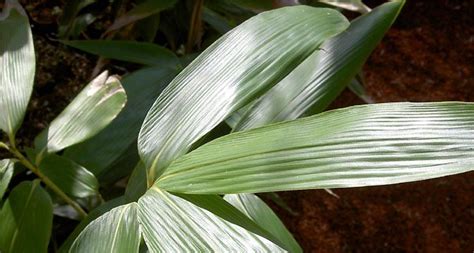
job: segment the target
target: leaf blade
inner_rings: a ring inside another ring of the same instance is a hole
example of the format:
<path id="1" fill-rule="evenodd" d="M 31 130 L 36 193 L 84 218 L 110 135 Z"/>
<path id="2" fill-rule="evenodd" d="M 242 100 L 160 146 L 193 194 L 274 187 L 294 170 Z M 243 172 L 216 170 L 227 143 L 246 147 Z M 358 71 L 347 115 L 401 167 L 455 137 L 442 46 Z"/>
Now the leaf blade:
<path id="1" fill-rule="evenodd" d="M 14 162 L 10 159 L 2 159 L 4 160 L 0 160 L 0 203 L 11 179 L 13 174 L 14 166 Z"/>
<path id="2" fill-rule="evenodd" d="M 278 9 L 260 14 L 245 22 L 222 37 L 199 56 L 175 78 L 159 97 L 149 112 L 141 129 L 138 141 L 140 155 L 149 170 L 150 179 L 154 179 L 177 157 L 187 152 L 193 143 L 209 131 L 233 112 L 246 104 L 286 75 L 290 70 L 312 52 L 326 39 L 344 30 L 348 24 L 346 19 L 339 13 L 330 9 L 319 9 L 301 6 Z M 313 28 L 308 31 L 307 27 Z M 290 26 L 293 30 L 289 31 Z"/>
<path id="3" fill-rule="evenodd" d="M 0 129 L 6 132 L 11 140 L 22 123 L 27 106 L 32 92 L 35 69 L 35 56 L 32 36 L 29 23 L 28 18 L 24 10 L 16 0 L 7 0 L 0 16 L 0 107 L 1 111 L 0 116 Z M 15 26 L 15 30 L 10 28 Z"/>
<path id="4" fill-rule="evenodd" d="M 40 187 L 40 181 L 27 182 L 25 181 L 16 186 L 10 194 L 0 213 L 0 248 L 1 252 L 47 252 L 48 245 L 52 227 L 53 209 L 51 199 L 47 192 Z M 30 210 L 36 210 L 33 212 Z"/>
<path id="5" fill-rule="evenodd" d="M 235 133 L 213 141 L 203 146 L 175 161 L 156 184 L 163 189 L 173 192 L 203 194 L 244 193 L 308 189 L 353 187 L 390 184 L 422 180 L 471 171 L 474 140 L 465 137 L 473 134 L 474 105 L 470 103 L 454 102 L 443 103 L 392 103 L 357 106 L 331 111 L 307 118 L 272 125 L 244 132 Z"/>
<path id="6" fill-rule="evenodd" d="M 95 135 L 110 123 L 122 109 L 126 101 L 126 96 L 125 92 L 117 78 L 113 76 L 107 77 L 107 72 L 103 72 L 86 86 L 79 94 L 51 123 L 48 128 L 42 131 L 35 139 L 35 146 L 37 150 L 41 150 L 41 153 L 51 153 L 56 152 L 85 140 Z"/>
<path id="7" fill-rule="evenodd" d="M 178 69 L 180 65 L 179 60 L 173 52 L 163 47 L 153 43 L 132 41 L 108 40 L 71 40 L 67 41 L 62 41 L 62 43 L 89 53 L 112 59 L 152 66 L 168 67 L 174 69 Z"/>
<path id="8" fill-rule="evenodd" d="M 235 127 L 233 131 L 239 131 L 265 125 L 266 124 L 295 119 L 305 114 L 312 114 L 322 112 L 346 87 L 361 69 L 364 63 L 396 18 L 404 4 L 404 1 L 392 1 L 376 8 L 369 13 L 354 20 L 347 30 L 323 43 L 320 50 L 315 52 L 310 56 L 291 73 L 264 95 L 252 106 L 247 111 Z"/>
<path id="9" fill-rule="evenodd" d="M 224 199 L 250 218 L 254 221 L 261 227 L 265 229 L 274 236 L 280 240 L 284 244 L 280 246 L 282 246 L 290 252 L 303 252 L 303 250 L 295 239 L 275 213 L 260 198 L 253 194 L 229 194 L 224 196 Z"/>
<path id="10" fill-rule="evenodd" d="M 108 201 L 96 208 L 89 213 L 87 217 L 82 220 L 69 235 L 68 237 L 60 247 L 58 252 L 64 253 L 69 251 L 71 247 L 75 240 L 85 228 L 89 224 L 102 215 L 114 208 L 127 203 L 122 196 Z"/>
<path id="11" fill-rule="evenodd" d="M 43 159 L 39 165 L 39 170 L 52 181 L 65 193 L 72 197 L 83 198 L 98 194 L 99 186 L 98 181 L 92 173 L 85 168 L 64 157 L 54 154 L 50 154 Z"/>
<path id="12" fill-rule="evenodd" d="M 257 251 L 272 252 L 282 252 L 283 250 L 269 241 L 245 230 L 238 226 L 225 221 L 217 216 L 178 197 L 152 186 L 148 191 L 138 202 L 139 208 L 139 217 L 142 233 L 149 250 L 152 252 L 199 252 L 218 251 L 253 252 Z"/>
<path id="13" fill-rule="evenodd" d="M 113 209 L 92 222 L 83 230 L 73 243 L 69 252 L 119 252 L 123 253 L 132 252 L 138 252 L 141 237 L 137 217 L 137 203 L 131 203 L 129 204 L 120 206 Z"/>
<path id="14" fill-rule="evenodd" d="M 149 67 L 134 72 L 124 77 L 122 83 L 127 95 L 127 103 L 124 108 L 116 118 L 102 131 L 90 139 L 68 148 L 65 151 L 65 156 L 71 159 L 87 168 L 99 178 L 103 176 L 126 151 L 127 153 L 131 146 L 136 152 L 136 140 L 142 123 L 146 115 L 147 110 L 151 107 L 156 98 L 177 73 L 173 70 L 157 67 Z M 138 160 L 138 154 L 136 159 Z"/>

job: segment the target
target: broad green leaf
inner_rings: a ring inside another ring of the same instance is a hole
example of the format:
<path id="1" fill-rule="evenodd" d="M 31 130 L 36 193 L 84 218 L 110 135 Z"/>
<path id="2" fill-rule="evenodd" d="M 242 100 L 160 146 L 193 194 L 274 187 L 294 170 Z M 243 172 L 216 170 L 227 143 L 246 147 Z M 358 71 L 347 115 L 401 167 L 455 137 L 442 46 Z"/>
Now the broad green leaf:
<path id="1" fill-rule="evenodd" d="M 64 157 L 54 154 L 50 154 L 44 158 L 39 165 L 40 171 L 58 186 L 62 191 L 71 196 L 81 198 L 95 195 L 98 193 L 99 183 L 93 174 L 85 168 Z"/>
<path id="2" fill-rule="evenodd" d="M 309 110 L 312 114 L 322 112 L 344 89 L 358 73 L 366 60 L 394 21 L 405 1 L 394 1 L 380 6 L 369 13 L 354 20 L 346 31 L 328 40 L 322 45 L 320 50 L 316 51 L 283 80 L 276 85 L 251 107 L 233 130 L 238 131 L 265 125 L 269 123 L 295 119 L 299 117 Z"/>
<path id="3" fill-rule="evenodd" d="M 10 159 L 2 159 L 4 160 L 0 160 L 0 203 L 11 179 L 13 174 L 14 168 L 14 161 Z"/>
<path id="4" fill-rule="evenodd" d="M 323 41 L 347 28 L 349 22 L 338 12 L 330 9 L 295 6 L 265 12 L 253 17 L 224 35 L 201 54 L 176 77 L 158 98 L 148 113 L 139 135 L 138 143 L 140 155 L 149 170 L 149 179 L 154 180 L 176 158 L 187 152 L 194 142 L 203 136 L 231 114 L 263 93 L 280 80 L 315 50 Z"/>
<path id="5" fill-rule="evenodd" d="M 5 131 L 12 140 L 15 134 L 22 122 L 32 90 L 34 78 L 35 66 L 35 56 L 32 36 L 27 16 L 24 10 L 16 0 L 6 0 L 3 10 L 0 14 L 0 129 Z"/>
<path id="6" fill-rule="evenodd" d="M 282 248 L 291 252 L 292 247 L 282 241 L 272 233 L 265 228 L 264 226 L 260 226 L 260 224 L 230 203 L 218 195 L 201 195 L 193 194 L 189 195 L 185 194 L 175 194 L 175 196 L 179 197 L 195 205 L 208 211 L 228 222 L 232 223 L 239 226 L 243 228 L 249 232 L 256 234 L 265 238 L 274 243 Z"/>
<path id="7" fill-rule="evenodd" d="M 228 222 L 210 212 L 195 205 L 181 198 L 161 190 L 153 186 L 138 202 L 139 210 L 139 220 L 144 238 L 150 252 L 269 252 L 282 252 L 283 250 L 266 239 L 250 232 L 238 226 Z"/>
<path id="8" fill-rule="evenodd" d="M 45 152 L 50 153 L 59 151 L 69 146 L 76 144 L 93 136 L 99 132 L 113 120 L 121 110 L 126 102 L 126 94 L 119 81 L 115 76 L 108 76 L 107 72 L 103 72 L 86 86 L 76 97 L 51 123 L 48 128 L 44 130 L 36 137 L 35 142 L 36 149 L 41 151 L 41 154 Z"/>
<path id="9" fill-rule="evenodd" d="M 370 8 L 365 5 L 362 1 L 363 0 L 318 0 L 318 2 L 320 2 L 328 4 L 337 7 L 357 12 L 362 13 L 366 13 L 370 12 Z"/>
<path id="10" fill-rule="evenodd" d="M 119 29 L 134 22 L 160 12 L 161 11 L 167 9 L 171 7 L 175 4 L 176 0 L 146 0 L 135 6 L 132 10 L 131 10 L 122 16 L 116 19 L 112 25 L 107 29 L 106 33 Z"/>
<path id="11" fill-rule="evenodd" d="M 10 253 L 11 252 L 19 253 L 42 252 L 47 252 L 49 240 L 51 233 L 53 213 L 52 202 L 47 192 L 41 188 L 39 179 L 32 182 L 26 181 L 21 183 L 13 189 L 0 212 L 0 252 Z"/>
<path id="12" fill-rule="evenodd" d="M 176 74 L 176 70 L 156 67 L 152 67 L 139 70 L 124 77 L 122 83 L 127 95 L 127 103 L 125 107 L 113 122 L 97 135 L 86 141 L 66 149 L 65 156 L 73 160 L 87 168 L 99 178 L 113 166 L 116 175 L 117 171 L 114 162 L 124 155 L 125 152 L 133 152 L 137 153 L 136 146 L 136 140 L 142 123 L 145 117 L 147 112 L 156 98 Z M 131 163 L 135 165 L 138 161 L 138 155 L 135 159 L 131 158 Z M 129 150 L 132 144 L 134 150 Z"/>
<path id="13" fill-rule="evenodd" d="M 300 246 L 275 213 L 260 198 L 253 194 L 231 194 L 229 195 L 225 195 L 224 199 L 250 218 L 263 228 L 265 229 L 282 242 L 284 243 L 286 249 L 291 252 L 303 252 Z"/>
<path id="14" fill-rule="evenodd" d="M 74 242 L 69 252 L 74 252 L 103 253 L 101 252 L 127 253 L 138 252 L 140 241 L 141 240 L 139 226 L 137 216 L 137 203 L 131 203 L 113 209 L 92 222 L 84 229 Z"/>
<path id="15" fill-rule="evenodd" d="M 179 59 L 169 50 L 156 44 L 145 42 L 128 41 L 106 40 L 71 40 L 69 41 L 62 41 L 62 43 L 89 53 L 99 55 L 103 57 L 113 59 L 130 62 L 147 65 L 165 67 L 174 69 L 178 69 L 180 64 Z"/>
<path id="16" fill-rule="evenodd" d="M 69 252 L 70 247 L 71 247 L 75 240 L 84 229 L 88 225 L 96 219 L 107 212 L 116 207 L 126 204 L 123 197 L 120 197 L 106 202 L 93 210 L 79 223 L 61 246 L 58 252 L 62 253 Z"/>
<path id="17" fill-rule="evenodd" d="M 474 139 L 469 137 L 474 135 L 474 103 L 445 102 L 443 103 L 392 103 L 357 106 L 325 112 L 314 116 L 228 135 L 206 144 L 173 162 L 156 184 L 160 188 L 173 192 L 202 194 L 247 193 L 308 189 L 340 188 L 392 184 L 422 180 L 471 171 L 474 167 Z"/>

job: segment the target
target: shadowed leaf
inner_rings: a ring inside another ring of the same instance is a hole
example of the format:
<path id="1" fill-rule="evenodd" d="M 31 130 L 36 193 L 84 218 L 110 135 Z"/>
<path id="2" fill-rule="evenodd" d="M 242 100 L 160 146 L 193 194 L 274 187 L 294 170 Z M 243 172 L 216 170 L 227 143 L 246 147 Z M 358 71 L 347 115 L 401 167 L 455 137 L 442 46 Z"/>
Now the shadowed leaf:
<path id="1" fill-rule="evenodd" d="M 0 212 L 0 252 L 28 253 L 33 252 L 46 253 L 48 246 L 51 233 L 53 213 L 52 201 L 47 192 L 41 188 L 39 179 L 32 182 L 26 181 L 21 183 L 13 189 Z"/>

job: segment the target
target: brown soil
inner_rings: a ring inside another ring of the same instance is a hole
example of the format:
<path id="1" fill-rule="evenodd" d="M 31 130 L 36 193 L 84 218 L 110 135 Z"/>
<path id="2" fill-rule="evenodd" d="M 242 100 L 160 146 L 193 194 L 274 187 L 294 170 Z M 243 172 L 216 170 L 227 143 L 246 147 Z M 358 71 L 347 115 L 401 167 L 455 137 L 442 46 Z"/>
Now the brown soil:
<path id="1" fill-rule="evenodd" d="M 334 190 L 339 199 L 323 191 L 304 191 L 280 193 L 282 199 L 299 214 L 294 215 L 275 204 L 271 204 L 307 252 L 473 252 L 474 245 L 474 172 L 435 180 L 390 186 Z M 474 1 L 421 0 L 415 1 L 409 0 L 399 19 L 369 60 L 365 68 L 368 93 L 378 102 L 399 101 L 436 101 L 451 100 L 474 101 Z M 29 126 L 18 133 L 23 144 L 29 144 L 34 137 L 74 96 L 86 82 L 95 64 L 95 58 L 70 50 L 48 38 L 48 31 L 52 32 L 56 30 L 54 8 L 62 5 L 62 1 L 22 1 L 32 19 L 38 61 L 35 89 L 24 125 Z M 363 103 L 359 99 L 346 90 L 331 107 L 342 107 Z M 366 1 L 373 6 L 382 1 Z M 0 159 L 5 154 L 0 152 Z"/>
<path id="2" fill-rule="evenodd" d="M 298 211 L 298 215 L 294 216 L 282 208 L 272 205 L 307 252 L 474 252 L 474 172 L 422 182 L 389 186 L 334 190 L 339 198 L 330 195 L 324 191 L 311 191 L 287 192 L 280 194 L 292 210 Z M 449 100 L 474 101 L 474 1 L 460 1 L 426 0 L 424 1 L 408 1 L 398 20 L 371 57 L 365 67 L 366 85 L 369 93 L 376 102 L 403 101 L 440 101 Z M 363 103 L 350 92 L 345 92 L 331 107 L 341 107 Z"/>

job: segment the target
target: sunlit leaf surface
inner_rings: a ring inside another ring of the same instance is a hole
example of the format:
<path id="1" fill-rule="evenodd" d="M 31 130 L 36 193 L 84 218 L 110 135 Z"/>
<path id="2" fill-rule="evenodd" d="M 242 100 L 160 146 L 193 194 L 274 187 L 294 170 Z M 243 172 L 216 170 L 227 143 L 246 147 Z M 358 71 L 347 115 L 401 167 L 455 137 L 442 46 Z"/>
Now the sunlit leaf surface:
<path id="1" fill-rule="evenodd" d="M 179 74 L 162 93 L 148 113 L 140 133 L 138 143 L 140 154 L 150 172 L 150 180 L 156 178 L 171 161 L 188 151 L 192 144 L 226 118 L 234 111 L 245 105 L 280 80 L 315 50 L 326 39 L 344 30 L 348 25 L 348 21 L 338 12 L 330 9 L 295 6 L 262 13 L 250 19 L 226 34 L 209 47 Z"/>
<path id="2" fill-rule="evenodd" d="M 32 36 L 27 16 L 24 10 L 16 0 L 7 0 L 0 15 L 0 129 L 6 132 L 12 139 L 22 122 L 32 90 L 35 70 L 35 57 Z"/>
<path id="3" fill-rule="evenodd" d="M 0 203 L 5 192 L 12 177 L 14 168 L 14 163 L 12 160 L 8 159 L 2 159 L 4 160 L 0 160 Z"/>
<path id="4" fill-rule="evenodd" d="M 141 240 L 139 226 L 137 218 L 137 203 L 131 203 L 113 209 L 92 222 L 82 231 L 71 247 L 70 252 L 81 252 L 100 253 L 104 252 L 125 253 L 129 253 L 138 252 L 139 245 Z"/>
<path id="5" fill-rule="evenodd" d="M 323 111 L 346 87 L 361 69 L 363 64 L 394 21 L 405 1 L 394 1 L 380 6 L 369 13 L 354 20 L 346 31 L 328 40 L 316 51 L 303 62 L 296 69 L 264 95 L 245 113 L 235 127 L 235 132 L 281 121 L 296 119 L 306 113 L 318 113 Z"/>
<path id="6" fill-rule="evenodd" d="M 340 188 L 392 184 L 422 180 L 455 174 L 473 170 L 474 139 L 469 137 L 474 135 L 474 104 L 458 102 L 442 102 L 440 103 L 393 103 L 356 106 L 331 111 L 293 121 L 281 123 L 225 136 L 206 144 L 173 162 L 156 184 L 160 188 L 174 192 L 210 194 L 277 191 L 322 188 Z"/>
<path id="7" fill-rule="evenodd" d="M 253 194 L 229 194 L 224 196 L 224 199 L 241 211 L 243 213 L 249 217 L 259 225 L 281 241 L 285 247 L 287 249 L 291 252 L 303 252 L 297 241 L 293 237 L 292 235 L 278 217 L 272 210 L 272 209 L 263 202 L 260 198 Z"/>
<path id="8" fill-rule="evenodd" d="M 100 177 L 113 168 L 113 174 L 120 174 L 116 165 L 117 160 L 121 157 L 128 156 L 123 153 L 134 151 L 136 157 L 134 159 L 129 157 L 126 159 L 131 160 L 132 166 L 137 163 L 138 159 L 136 144 L 136 140 L 142 123 L 147 112 L 156 98 L 176 74 L 175 70 L 157 67 L 149 67 L 134 72 L 124 77 L 121 81 L 126 92 L 127 96 L 127 102 L 124 108 L 117 117 L 102 131 L 90 139 L 66 149 L 65 156 L 77 162 L 85 167 L 97 176 Z M 121 161 L 120 164 L 125 164 Z"/>
<path id="9" fill-rule="evenodd" d="M 249 232 L 238 226 L 230 223 L 222 219 L 206 210 L 194 205 L 187 201 L 157 188 L 153 187 L 138 201 L 139 209 L 139 218 L 142 233 L 149 250 L 152 252 L 283 252 L 285 251 L 264 238 Z"/>
<path id="10" fill-rule="evenodd" d="M 104 72 L 88 84 L 76 97 L 51 123 L 48 128 L 44 130 L 36 137 L 35 142 L 36 149 L 48 153 L 56 152 L 74 144 L 76 144 L 93 136 L 109 124 L 123 108 L 126 102 L 126 94 L 119 81 L 115 76 L 108 76 L 107 72 Z"/>

